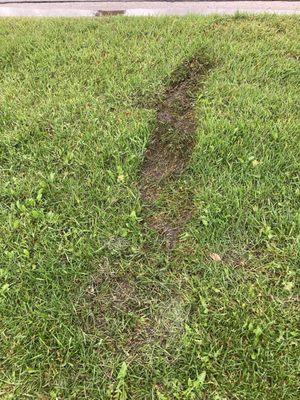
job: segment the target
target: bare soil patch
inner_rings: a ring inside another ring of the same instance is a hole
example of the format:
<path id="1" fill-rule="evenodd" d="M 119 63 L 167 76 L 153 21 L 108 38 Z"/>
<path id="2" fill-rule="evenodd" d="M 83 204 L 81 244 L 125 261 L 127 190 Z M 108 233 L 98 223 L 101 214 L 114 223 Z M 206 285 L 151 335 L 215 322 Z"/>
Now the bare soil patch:
<path id="1" fill-rule="evenodd" d="M 167 247 L 172 248 L 176 242 L 177 238 L 186 222 L 191 216 L 190 206 L 181 206 L 183 212 L 178 212 L 176 218 L 170 221 L 167 212 L 153 213 L 157 201 L 170 182 L 179 178 L 185 169 L 192 153 L 195 142 L 196 121 L 194 111 L 195 98 L 200 86 L 201 78 L 210 67 L 198 55 L 181 64 L 174 72 L 171 77 L 170 82 L 161 99 L 157 103 L 157 123 L 145 155 L 140 174 L 139 188 L 145 211 L 144 216 L 144 221 L 147 226 L 155 230 L 162 238 Z"/>

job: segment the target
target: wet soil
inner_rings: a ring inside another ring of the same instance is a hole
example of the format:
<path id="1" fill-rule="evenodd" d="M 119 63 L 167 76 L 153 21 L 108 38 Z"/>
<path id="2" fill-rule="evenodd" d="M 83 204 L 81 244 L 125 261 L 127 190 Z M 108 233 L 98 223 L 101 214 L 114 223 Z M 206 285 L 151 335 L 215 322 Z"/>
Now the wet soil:
<path id="1" fill-rule="evenodd" d="M 177 210 L 175 217 L 170 218 L 168 211 L 160 209 L 160 213 L 156 213 L 156 206 L 161 197 L 171 184 L 179 179 L 185 170 L 192 153 L 195 143 L 196 122 L 194 110 L 194 102 L 200 87 L 201 78 L 209 70 L 209 65 L 201 60 L 200 56 L 196 56 L 181 64 L 173 73 L 162 97 L 156 104 L 157 118 L 156 125 L 146 152 L 140 173 L 139 187 L 144 210 L 143 218 L 145 226 L 155 230 L 168 248 L 172 248 L 192 212 L 190 205 L 180 203 L 181 210 Z M 176 194 L 172 189 L 172 195 L 176 202 Z"/>
<path id="2" fill-rule="evenodd" d="M 145 239 L 153 229 L 157 236 L 157 241 L 145 240 L 145 254 L 130 263 L 130 271 L 123 270 L 118 263 L 114 265 L 110 260 L 103 260 L 85 293 L 88 309 L 86 313 L 84 307 L 78 311 L 86 331 L 93 335 L 101 333 L 110 352 L 125 356 L 128 362 L 138 359 L 148 364 L 150 355 L 156 354 L 167 358 L 169 363 L 175 363 L 176 351 L 173 355 L 168 352 L 168 347 L 175 346 L 183 332 L 189 311 L 185 303 L 185 281 L 175 278 L 172 272 L 162 267 L 161 253 L 173 249 L 182 230 L 193 213 L 193 194 L 189 188 L 188 177 L 185 172 L 195 144 L 196 122 L 194 106 L 203 79 L 210 66 L 197 56 L 181 64 L 168 80 L 165 91 L 150 107 L 156 109 L 156 124 L 151 136 L 140 171 L 138 184 L 143 207 L 142 212 Z M 107 244 L 109 250 L 121 257 L 127 246 L 125 239 L 112 238 Z M 173 252 L 165 258 L 172 259 Z"/>

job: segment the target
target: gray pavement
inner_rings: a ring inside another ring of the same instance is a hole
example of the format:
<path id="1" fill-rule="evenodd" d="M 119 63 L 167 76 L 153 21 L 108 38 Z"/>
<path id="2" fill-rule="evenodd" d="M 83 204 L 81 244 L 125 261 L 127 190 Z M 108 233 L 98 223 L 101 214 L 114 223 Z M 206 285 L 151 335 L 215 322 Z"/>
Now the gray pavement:
<path id="1" fill-rule="evenodd" d="M 79 2 L 55 2 L 51 0 L 47 2 L 38 3 L 25 0 L 21 3 L 12 3 L 13 0 L 3 0 L 7 3 L 0 3 L 0 17 L 9 17 L 13 16 L 20 17 L 91 17 L 110 14 L 110 11 L 120 11 L 118 13 L 129 16 L 171 15 L 182 15 L 193 14 L 197 15 L 220 14 L 233 14 L 237 12 L 253 13 L 300 14 L 300 1 L 207 1 L 189 2 L 177 1 L 173 2 L 163 1 L 151 1 L 145 2 L 141 1 L 131 2 L 118 1 L 106 2 L 102 1 L 98 2 L 81 1 Z"/>

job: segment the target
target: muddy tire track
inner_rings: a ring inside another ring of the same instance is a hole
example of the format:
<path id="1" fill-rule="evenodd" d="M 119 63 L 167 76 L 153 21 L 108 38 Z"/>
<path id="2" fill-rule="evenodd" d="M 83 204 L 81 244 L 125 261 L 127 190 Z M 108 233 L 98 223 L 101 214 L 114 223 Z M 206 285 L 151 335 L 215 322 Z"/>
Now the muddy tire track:
<path id="1" fill-rule="evenodd" d="M 179 235 L 192 214 L 192 208 L 188 201 L 179 201 L 180 205 L 175 217 L 170 218 L 168 211 L 170 202 L 175 205 L 180 196 L 173 189 L 171 196 L 165 206 L 165 210 L 161 208 L 157 213 L 157 204 L 166 190 L 180 178 L 185 170 L 192 153 L 195 144 L 196 122 L 194 110 L 194 102 L 201 85 L 201 80 L 210 68 L 210 64 L 202 60 L 201 56 L 197 55 L 182 63 L 173 73 L 161 99 L 156 103 L 157 117 L 156 125 L 149 143 L 140 172 L 139 185 L 140 193 L 143 204 L 143 214 L 144 228 L 155 230 L 165 246 L 169 249 L 173 248 Z"/>
<path id="2" fill-rule="evenodd" d="M 160 268 L 168 262 L 176 260 L 173 253 L 168 253 L 174 246 L 185 225 L 193 213 L 193 201 L 187 178 L 184 174 L 195 145 L 196 123 L 194 104 L 204 77 L 210 68 L 210 64 L 197 55 L 184 62 L 173 72 L 163 93 L 155 103 L 156 113 L 156 122 L 140 171 L 138 184 L 142 203 L 143 231 L 146 243 L 140 256 L 132 260 L 128 265 L 128 270 L 119 267 L 122 261 L 105 259 L 95 274 L 86 290 L 85 297 L 88 308 L 79 309 L 85 330 L 95 337 L 100 333 L 110 353 L 121 355 L 128 363 L 137 360 L 144 363 L 151 362 L 148 357 L 148 353 L 166 357 L 168 363 L 174 363 L 177 357 L 176 346 L 184 332 L 184 327 L 189 314 L 184 295 L 186 288 L 184 280 L 167 268 Z M 157 233 L 157 240 L 148 237 L 150 229 Z M 174 348 L 169 352 L 164 350 Z"/>

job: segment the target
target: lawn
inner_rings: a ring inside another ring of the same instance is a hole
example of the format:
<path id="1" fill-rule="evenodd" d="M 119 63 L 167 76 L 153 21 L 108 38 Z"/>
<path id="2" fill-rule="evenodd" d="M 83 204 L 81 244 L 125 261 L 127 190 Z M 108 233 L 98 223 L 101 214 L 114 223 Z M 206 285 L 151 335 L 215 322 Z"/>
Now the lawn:
<path id="1" fill-rule="evenodd" d="M 299 393 L 299 295 L 300 201 L 299 170 L 300 165 L 299 92 L 299 17 L 249 16 L 238 15 L 233 17 L 135 18 L 115 17 L 99 19 L 0 19 L 0 255 L 0 398 L 5 399 L 60 399 L 255 400 L 296 400 Z M 201 74 L 194 106 L 196 130 L 193 150 L 180 174 L 170 181 L 149 208 L 139 191 L 143 161 L 157 123 L 157 106 L 178 67 L 197 53 L 207 69 Z M 165 247 L 162 235 L 148 223 L 150 217 L 177 221 L 179 213 L 187 216 L 173 247 Z"/>

